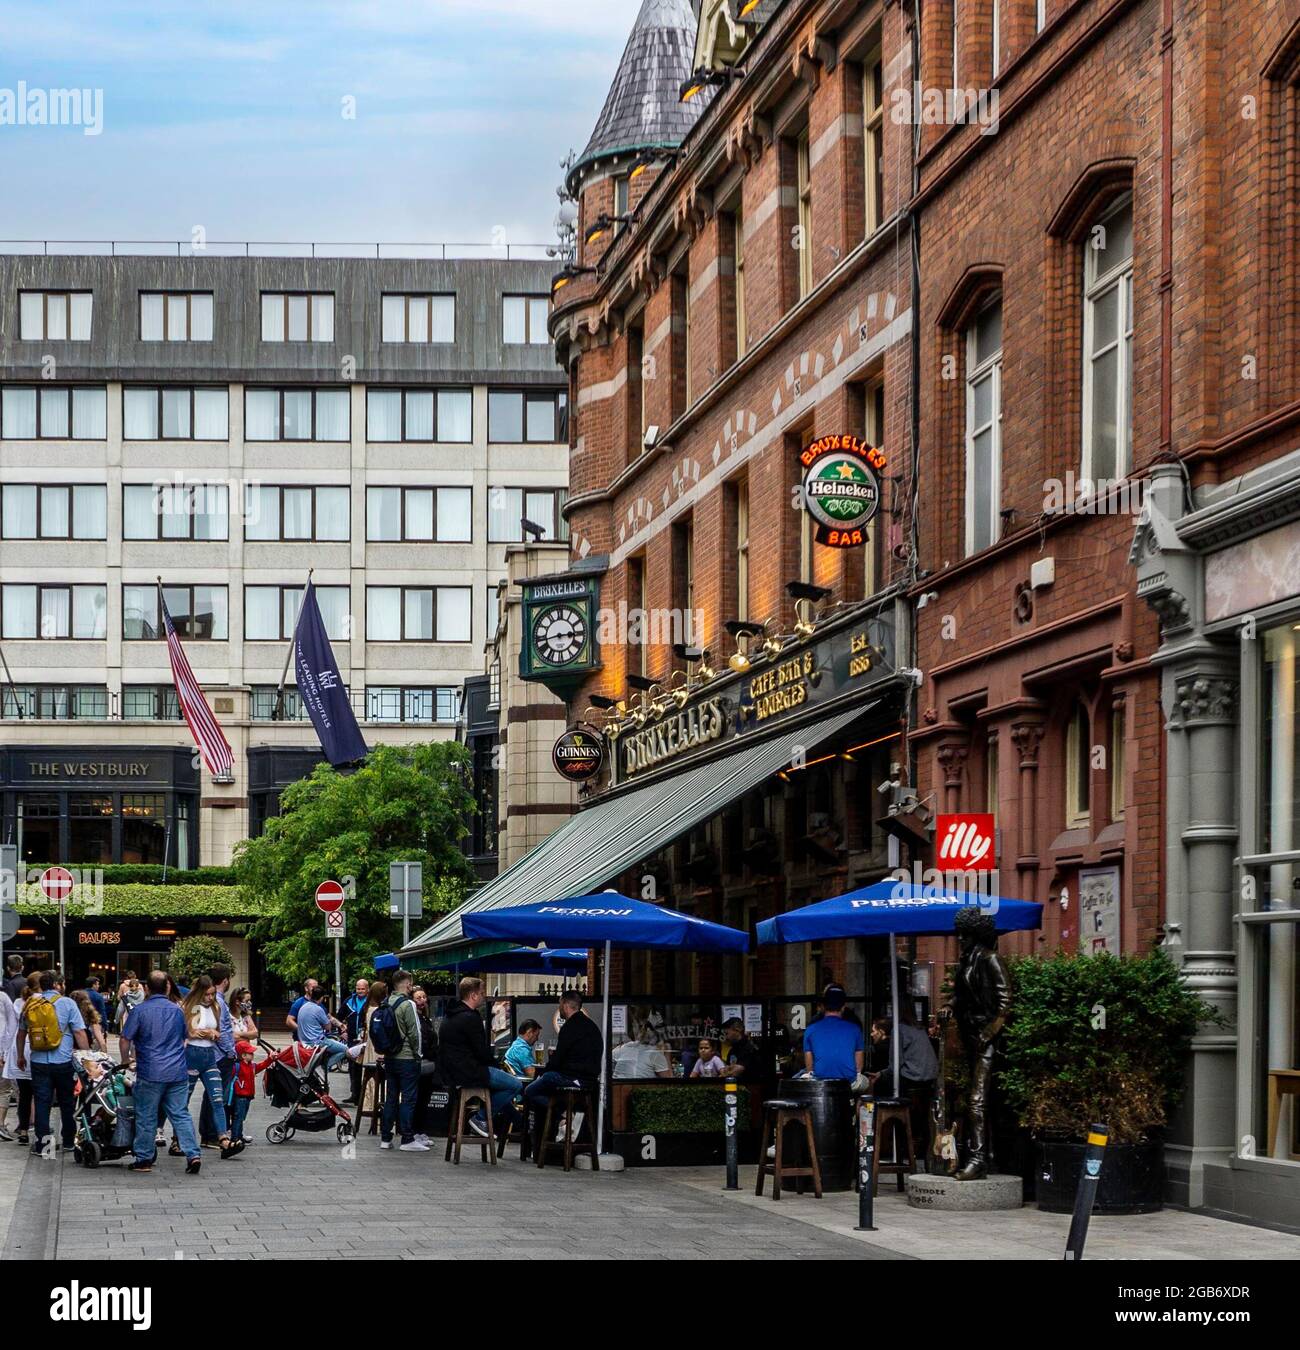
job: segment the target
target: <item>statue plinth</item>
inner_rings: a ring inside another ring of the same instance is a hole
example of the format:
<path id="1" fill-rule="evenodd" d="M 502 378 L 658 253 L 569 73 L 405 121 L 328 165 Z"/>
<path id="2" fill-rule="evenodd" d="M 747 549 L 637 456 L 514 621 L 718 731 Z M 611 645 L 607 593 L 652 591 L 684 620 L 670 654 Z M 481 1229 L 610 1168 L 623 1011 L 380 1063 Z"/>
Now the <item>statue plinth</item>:
<path id="1" fill-rule="evenodd" d="M 960 1181 L 954 1176 L 916 1173 L 906 1177 L 906 1190 L 909 1207 L 927 1210 L 965 1212 L 1019 1209 L 1023 1203 L 1023 1182 L 1019 1176 L 995 1173 L 984 1179 L 972 1181 Z"/>

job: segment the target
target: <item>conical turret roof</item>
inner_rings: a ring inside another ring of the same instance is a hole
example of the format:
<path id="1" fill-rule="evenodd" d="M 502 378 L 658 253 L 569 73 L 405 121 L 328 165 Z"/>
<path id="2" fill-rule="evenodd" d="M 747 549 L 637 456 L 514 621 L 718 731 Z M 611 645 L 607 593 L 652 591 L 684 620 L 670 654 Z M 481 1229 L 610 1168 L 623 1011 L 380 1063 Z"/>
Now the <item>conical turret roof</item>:
<path id="1" fill-rule="evenodd" d="M 709 100 L 710 90 L 683 104 L 679 96 L 680 85 L 691 75 L 697 20 L 690 0 L 644 0 L 594 130 L 587 145 L 568 174 L 571 191 L 580 170 L 605 157 L 651 149 L 674 148 L 685 138 Z"/>

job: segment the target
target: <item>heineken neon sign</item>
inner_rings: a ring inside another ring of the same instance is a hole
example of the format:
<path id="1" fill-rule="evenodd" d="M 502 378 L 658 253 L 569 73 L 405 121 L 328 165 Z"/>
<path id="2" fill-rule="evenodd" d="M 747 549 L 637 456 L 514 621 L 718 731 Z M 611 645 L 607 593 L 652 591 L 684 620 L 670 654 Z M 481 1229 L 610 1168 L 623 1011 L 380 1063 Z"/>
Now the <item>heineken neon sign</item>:
<path id="1" fill-rule="evenodd" d="M 867 542 L 867 527 L 880 507 L 880 473 L 887 463 L 883 451 L 854 436 L 837 434 L 819 438 L 808 445 L 799 456 L 803 470 L 803 503 L 816 525 L 816 543 L 835 548 L 859 547 Z"/>

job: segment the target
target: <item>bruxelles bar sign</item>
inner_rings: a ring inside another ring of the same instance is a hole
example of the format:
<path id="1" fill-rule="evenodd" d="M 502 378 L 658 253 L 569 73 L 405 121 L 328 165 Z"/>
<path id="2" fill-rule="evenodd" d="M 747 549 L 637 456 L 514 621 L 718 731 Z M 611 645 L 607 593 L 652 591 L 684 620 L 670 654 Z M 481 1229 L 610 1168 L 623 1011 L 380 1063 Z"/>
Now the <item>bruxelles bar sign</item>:
<path id="1" fill-rule="evenodd" d="M 803 488 L 804 505 L 816 524 L 815 542 L 829 547 L 844 548 L 862 546 L 866 541 L 868 524 L 880 507 L 880 472 L 887 462 L 883 451 L 852 435 L 838 434 L 817 439 L 801 452 L 800 462 L 804 469 Z"/>

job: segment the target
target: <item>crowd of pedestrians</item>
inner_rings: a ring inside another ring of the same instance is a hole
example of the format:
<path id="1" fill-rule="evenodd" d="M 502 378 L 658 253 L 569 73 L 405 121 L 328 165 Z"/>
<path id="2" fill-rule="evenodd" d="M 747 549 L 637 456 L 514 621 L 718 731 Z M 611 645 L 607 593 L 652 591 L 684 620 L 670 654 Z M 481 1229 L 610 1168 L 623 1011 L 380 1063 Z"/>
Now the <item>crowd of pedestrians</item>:
<path id="1" fill-rule="evenodd" d="M 222 1160 L 237 1159 L 252 1140 L 245 1132 L 260 1074 L 273 1060 L 255 1058 L 259 1034 L 249 989 L 232 987 L 230 967 L 216 963 L 184 989 L 165 971 L 155 969 L 143 980 L 129 971 L 116 990 L 114 1015 L 96 977 L 71 992 L 58 972 L 23 973 L 21 958 L 10 958 L 0 994 L 0 1140 L 19 1142 L 45 1158 L 76 1146 L 76 1062 L 86 1057 L 106 1062 L 115 1015 L 119 1060 L 131 1073 L 134 1122 L 129 1170 L 142 1174 L 156 1167 L 160 1149 L 183 1160 L 186 1174 L 199 1174 L 204 1149 L 214 1149 Z M 485 1088 L 496 1132 L 504 1132 L 522 1112 L 533 1136 L 551 1098 L 562 1086 L 594 1087 L 599 1078 L 603 1043 L 599 1027 L 583 1012 L 581 995 L 568 990 L 558 1000 L 562 1025 L 547 1063 L 537 1064 L 541 1024 L 526 1020 L 498 1066 L 482 1016 L 487 993 L 481 980 L 466 977 L 437 1025 L 427 992 L 400 968 L 383 980 L 358 979 L 335 1013 L 330 1012 L 324 987 L 310 978 L 286 1015 L 298 1067 L 313 1056 L 325 1073 L 348 1072 L 347 1105 L 378 1115 L 381 1150 L 429 1151 L 428 1112 L 434 1089 Z M 487 1110 L 481 1110 L 468 1124 L 479 1136 L 488 1134 Z M 194 1094 L 200 1096 L 197 1123 L 193 1114 Z"/>

